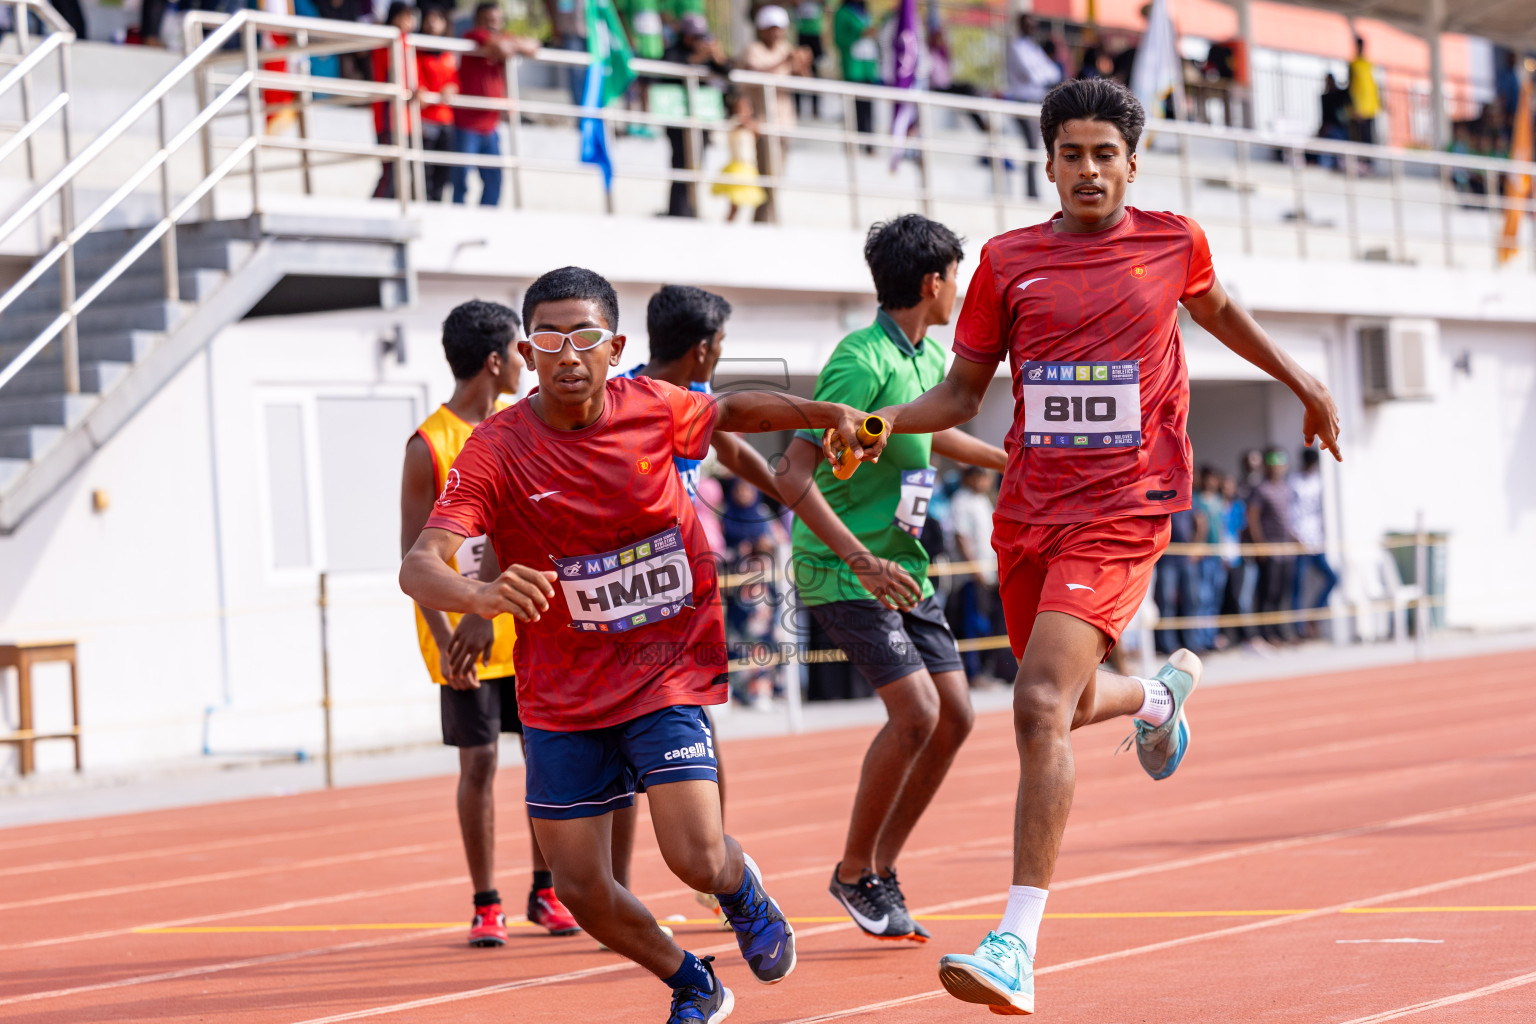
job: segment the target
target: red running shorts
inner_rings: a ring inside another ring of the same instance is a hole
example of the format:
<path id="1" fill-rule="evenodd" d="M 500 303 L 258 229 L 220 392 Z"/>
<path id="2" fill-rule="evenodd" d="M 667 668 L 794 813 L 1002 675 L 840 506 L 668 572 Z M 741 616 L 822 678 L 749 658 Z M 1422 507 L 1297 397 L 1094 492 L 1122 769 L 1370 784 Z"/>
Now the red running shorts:
<path id="1" fill-rule="evenodd" d="M 1171 538 L 1169 515 L 1142 517 L 1125 517 L 1066 524 L 1029 524 L 996 517 L 992 541 L 999 560 L 999 588 L 1011 647 L 1015 657 L 1022 657 L 1038 613 L 1045 611 L 1063 612 L 1099 628 L 1113 647 L 1141 605 L 1155 564 Z"/>

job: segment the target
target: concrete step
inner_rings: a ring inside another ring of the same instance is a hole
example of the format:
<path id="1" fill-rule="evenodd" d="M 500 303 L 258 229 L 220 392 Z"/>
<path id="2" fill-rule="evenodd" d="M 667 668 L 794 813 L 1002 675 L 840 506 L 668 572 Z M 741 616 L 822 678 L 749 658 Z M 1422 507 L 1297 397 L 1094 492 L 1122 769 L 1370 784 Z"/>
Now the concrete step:
<path id="1" fill-rule="evenodd" d="M 85 335 L 79 339 L 79 356 L 82 362 L 94 361 L 136 363 L 161 343 L 166 336 L 163 332 L 135 330 Z M 51 343 L 30 362 L 27 368 L 46 366 L 62 367 L 62 345 Z M 26 347 L 21 343 L 0 343 L 0 367 L 7 365 Z"/>
<path id="2" fill-rule="evenodd" d="M 130 330 L 168 331 L 184 317 L 191 305 L 183 303 L 167 303 L 163 301 L 123 304 L 93 304 L 81 314 L 78 324 L 79 335 L 110 334 Z M 30 342 L 53 320 L 56 314 L 35 313 L 0 316 L 0 344 Z"/>
<path id="3" fill-rule="evenodd" d="M 116 305 L 164 299 L 164 279 L 157 266 L 146 270 L 138 267 L 114 282 L 93 304 Z M 4 312 L 6 317 L 57 312 L 60 305 L 58 282 L 44 279 L 36 283 Z M 182 269 L 178 275 L 182 301 L 200 302 L 208 298 L 229 276 L 226 271 L 206 269 Z M 83 291 L 93 282 L 82 278 L 76 291 Z"/>
<path id="4" fill-rule="evenodd" d="M 28 366 L 7 383 L 0 394 L 5 397 L 58 395 L 64 392 L 62 363 L 46 366 Z M 124 378 L 132 370 L 132 364 L 126 362 L 106 361 L 83 361 L 80 365 L 80 393 L 98 395 L 109 390 Z"/>
<path id="5" fill-rule="evenodd" d="M 19 460 L 36 460 L 57 442 L 65 433 L 64 428 L 57 426 L 20 426 L 18 427 L 0 427 L 0 458 Z"/>
<path id="6" fill-rule="evenodd" d="M 4 487 L 7 483 L 25 469 L 31 462 L 27 459 L 16 459 L 0 457 L 0 488 Z"/>
<path id="7" fill-rule="evenodd" d="M 0 428 L 48 426 L 66 428 L 79 422 L 100 398 L 95 394 L 47 394 L 43 395 L 19 395 L 15 397 L 0 397 Z"/>

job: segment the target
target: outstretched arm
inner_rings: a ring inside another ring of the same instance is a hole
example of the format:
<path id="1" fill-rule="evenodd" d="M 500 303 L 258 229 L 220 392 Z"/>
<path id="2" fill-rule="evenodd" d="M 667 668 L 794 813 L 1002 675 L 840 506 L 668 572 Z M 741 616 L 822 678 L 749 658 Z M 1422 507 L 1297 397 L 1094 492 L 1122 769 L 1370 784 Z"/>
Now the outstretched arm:
<path id="1" fill-rule="evenodd" d="M 876 414 L 888 421 L 892 433 L 938 433 L 966 422 L 975 416 L 994 373 L 996 363 L 978 363 L 957 354 L 944 380 L 914 401 L 877 410 Z"/>
<path id="2" fill-rule="evenodd" d="M 814 442 L 798 437 L 792 440 L 786 454 L 786 467 L 779 483 L 781 499 L 832 552 L 852 569 L 872 596 L 888 608 L 907 609 L 921 599 L 921 587 L 900 565 L 872 554 L 835 513 L 813 480 L 819 454 Z"/>
<path id="3" fill-rule="evenodd" d="M 713 434 L 711 442 L 720 463 L 728 472 L 744 480 L 776 501 L 784 502 L 779 485 L 779 479 L 763 457 L 749 444 L 734 434 L 718 430 Z"/>
<path id="4" fill-rule="evenodd" d="M 1006 454 L 1003 449 L 985 442 L 957 428 L 951 428 L 932 434 L 932 449 L 934 453 L 961 463 L 1001 472 L 1006 469 Z"/>
<path id="5" fill-rule="evenodd" d="M 1298 365 L 1287 352 L 1273 341 L 1253 319 L 1225 290 L 1219 281 L 1215 281 L 1204 295 L 1184 300 L 1184 304 L 1197 324 L 1219 339 L 1229 349 L 1290 388 L 1305 408 L 1303 425 L 1304 439 L 1309 447 L 1314 441 L 1331 452 L 1337 461 L 1343 461 L 1338 445 L 1340 424 L 1337 409 L 1327 387 Z"/>
<path id="6" fill-rule="evenodd" d="M 857 441 L 857 429 L 866 417 L 865 413 L 840 403 L 807 400 L 778 391 L 743 390 L 720 396 L 717 400 L 718 417 L 714 425 L 715 430 L 752 433 L 791 429 L 834 430 L 859 460 L 874 459 L 884 447 L 886 439 L 884 435 L 867 449 Z"/>

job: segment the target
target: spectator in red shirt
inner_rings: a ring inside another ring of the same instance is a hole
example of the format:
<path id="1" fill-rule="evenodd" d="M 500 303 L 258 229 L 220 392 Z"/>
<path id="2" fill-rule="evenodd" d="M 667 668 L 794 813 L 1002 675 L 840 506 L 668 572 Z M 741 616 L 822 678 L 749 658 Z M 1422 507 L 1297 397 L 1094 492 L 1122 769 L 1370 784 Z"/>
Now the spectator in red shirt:
<path id="1" fill-rule="evenodd" d="M 476 6 L 473 26 L 464 36 L 478 47 L 462 57 L 459 67 L 459 84 L 461 95 L 499 99 L 507 98 L 506 61 L 516 54 L 533 55 L 539 47 L 535 40 L 514 36 L 504 31 L 505 17 L 500 7 L 494 2 L 481 2 Z M 502 111 L 458 108 L 454 113 L 455 131 L 454 150 L 460 153 L 485 156 L 499 156 L 501 152 L 498 131 Z M 497 206 L 500 196 L 502 172 L 497 166 L 480 166 L 479 171 L 482 184 L 480 203 L 484 206 Z M 454 203 L 463 204 L 467 198 L 468 167 L 456 165 L 451 172 Z"/>
<path id="2" fill-rule="evenodd" d="M 448 98 L 457 96 L 460 88 L 457 62 L 452 52 L 433 50 L 416 50 L 417 88 L 424 93 L 435 93 Z M 421 110 L 422 148 L 429 151 L 452 152 L 455 147 L 454 110 L 446 103 L 422 103 Z M 451 177 L 452 169 L 449 165 L 428 163 L 425 168 L 426 195 L 429 201 L 440 201 Z M 442 7 L 423 7 L 421 31 L 425 35 L 443 37 L 448 35 L 450 26 L 447 13 Z"/>
<path id="3" fill-rule="evenodd" d="M 371 50 L 371 79 L 376 82 L 391 82 L 401 76 L 402 69 L 394 69 L 391 65 L 394 48 L 381 46 Z M 376 134 L 379 145 L 391 145 L 394 140 L 394 117 L 393 104 L 386 102 L 375 102 L 373 106 Z M 388 9 L 386 24 L 399 30 L 403 37 L 415 30 L 415 9 L 401 0 L 393 0 Z M 395 160 L 385 159 L 382 163 L 381 175 L 373 192 L 373 198 L 395 198 Z"/>

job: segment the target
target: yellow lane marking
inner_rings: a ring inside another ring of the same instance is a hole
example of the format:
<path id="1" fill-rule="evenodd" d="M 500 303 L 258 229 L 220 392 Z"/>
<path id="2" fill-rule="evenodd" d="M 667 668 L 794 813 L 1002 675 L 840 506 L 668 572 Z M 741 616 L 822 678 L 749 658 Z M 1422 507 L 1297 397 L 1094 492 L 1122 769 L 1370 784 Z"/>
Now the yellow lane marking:
<path id="1" fill-rule="evenodd" d="M 219 934 L 288 933 L 401 930 L 435 930 L 460 926 L 464 922 L 431 922 L 427 923 L 364 923 L 346 924 L 197 926 L 135 929 L 135 934 Z M 1246 917 L 1276 917 L 1310 913 L 1308 909 L 1274 909 L 1252 910 L 1228 910 L 1146 911 L 1047 913 L 1046 919 L 1066 920 L 1160 919 Z M 1491 906 L 1359 907 L 1341 911 L 1346 914 L 1465 913 L 1536 912 L 1536 905 Z M 916 919 L 926 921 L 979 921 L 996 919 L 995 914 L 934 914 L 916 915 Z M 793 924 L 839 923 L 847 919 L 841 916 L 790 917 Z M 717 925 L 716 918 L 692 918 L 683 920 L 662 920 L 664 924 Z M 508 922 L 508 929 L 537 927 L 529 922 Z"/>

